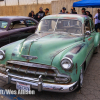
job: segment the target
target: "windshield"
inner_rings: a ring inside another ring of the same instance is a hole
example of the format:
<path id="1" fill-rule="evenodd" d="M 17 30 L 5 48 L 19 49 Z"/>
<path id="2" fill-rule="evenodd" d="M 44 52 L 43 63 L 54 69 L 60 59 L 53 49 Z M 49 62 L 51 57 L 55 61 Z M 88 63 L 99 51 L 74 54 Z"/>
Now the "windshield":
<path id="1" fill-rule="evenodd" d="M 7 27 L 8 23 L 9 22 L 4 21 L 0 21 L 0 28 L 5 29 Z"/>
<path id="2" fill-rule="evenodd" d="M 41 20 L 41 22 L 39 24 L 36 32 L 62 32 L 71 33 L 74 34 L 72 33 L 77 34 L 82 34 L 82 25 L 81 21 L 72 19 L 58 19 L 60 20 L 54 19 L 43 19 L 45 20 Z"/>
<path id="3" fill-rule="evenodd" d="M 37 30 L 37 32 L 49 32 L 47 31 L 51 32 L 54 31 L 57 21 L 57 19 L 48 19 L 46 20 L 42 20 L 39 24 Z"/>

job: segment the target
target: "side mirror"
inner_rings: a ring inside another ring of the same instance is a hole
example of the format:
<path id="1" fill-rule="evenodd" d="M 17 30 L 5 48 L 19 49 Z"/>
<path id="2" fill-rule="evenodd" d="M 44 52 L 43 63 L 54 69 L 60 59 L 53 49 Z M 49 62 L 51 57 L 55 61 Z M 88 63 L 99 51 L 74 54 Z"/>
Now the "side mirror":
<path id="1" fill-rule="evenodd" d="M 91 36 L 91 32 L 90 31 L 86 31 L 85 36 L 86 37 L 87 37 Z"/>

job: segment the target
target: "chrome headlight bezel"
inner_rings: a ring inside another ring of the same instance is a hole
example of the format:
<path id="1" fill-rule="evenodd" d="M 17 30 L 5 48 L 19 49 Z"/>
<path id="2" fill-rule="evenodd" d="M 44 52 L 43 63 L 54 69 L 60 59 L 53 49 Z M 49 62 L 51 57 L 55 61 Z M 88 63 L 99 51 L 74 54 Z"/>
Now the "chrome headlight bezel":
<path id="1" fill-rule="evenodd" d="M 3 55 L 2 59 L 1 57 L 0 60 L 3 60 L 5 57 L 5 52 L 2 50 L 0 50 L 0 56 Z"/>
<path id="2" fill-rule="evenodd" d="M 72 69 L 74 65 L 72 59 L 68 58 L 69 57 L 65 57 L 61 60 L 61 64 L 60 62 L 62 68 L 65 70 L 69 70 L 68 71 Z M 68 68 L 64 68 L 63 64 L 64 62 L 65 61 L 71 64 L 70 65 Z"/>

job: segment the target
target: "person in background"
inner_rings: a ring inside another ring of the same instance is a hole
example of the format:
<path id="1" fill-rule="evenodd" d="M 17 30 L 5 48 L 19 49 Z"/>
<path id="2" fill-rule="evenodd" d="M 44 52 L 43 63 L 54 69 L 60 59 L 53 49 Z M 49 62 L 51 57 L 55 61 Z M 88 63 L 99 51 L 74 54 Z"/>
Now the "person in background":
<path id="1" fill-rule="evenodd" d="M 62 12 L 58 13 L 61 14 L 66 14 L 66 8 L 64 6 L 62 9 Z"/>
<path id="2" fill-rule="evenodd" d="M 77 13 L 75 9 L 75 8 L 72 7 L 71 12 L 71 14 L 77 14 Z"/>
<path id="3" fill-rule="evenodd" d="M 34 11 L 31 11 L 28 16 L 29 17 L 35 18 L 35 16 Z"/>
<path id="4" fill-rule="evenodd" d="M 60 14 L 62 11 L 63 10 L 60 10 Z"/>
<path id="5" fill-rule="evenodd" d="M 98 18 L 99 12 L 100 14 L 100 9 L 98 9 L 97 12 L 94 17 L 95 21 L 95 29 L 97 33 L 98 31 L 97 30 L 99 27 L 100 20 Z"/>
<path id="6" fill-rule="evenodd" d="M 66 14 L 70 14 L 70 12 L 66 11 Z"/>
<path id="7" fill-rule="evenodd" d="M 98 27 L 100 31 L 100 10 L 99 8 L 98 15 Z"/>
<path id="8" fill-rule="evenodd" d="M 86 11 L 86 15 L 90 17 L 92 19 L 93 19 L 92 14 L 91 15 L 89 11 Z"/>
<path id="9" fill-rule="evenodd" d="M 45 10 L 45 15 L 47 15 L 45 16 L 50 15 L 49 10 L 47 7 Z"/>
<path id="10" fill-rule="evenodd" d="M 42 7 L 40 7 L 39 10 L 40 11 L 36 14 L 35 18 L 38 22 L 45 16 L 45 12 L 44 12 Z"/>
<path id="11" fill-rule="evenodd" d="M 66 11 L 66 15 L 67 14 L 70 12 Z"/>
<path id="12" fill-rule="evenodd" d="M 85 8 L 81 8 L 83 9 L 81 10 L 83 15 L 86 15 L 86 9 Z"/>

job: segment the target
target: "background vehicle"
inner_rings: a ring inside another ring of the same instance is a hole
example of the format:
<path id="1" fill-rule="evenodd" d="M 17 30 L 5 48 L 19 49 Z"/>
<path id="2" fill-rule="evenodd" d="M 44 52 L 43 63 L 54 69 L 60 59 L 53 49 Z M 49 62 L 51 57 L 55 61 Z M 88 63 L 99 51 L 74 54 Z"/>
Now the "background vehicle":
<path id="1" fill-rule="evenodd" d="M 5 17 L 0 17 L 0 46 L 2 46 L 9 43 L 19 40 L 25 38 L 30 35 L 34 33 L 38 23 L 37 21 L 29 17 L 19 16 L 7 16 Z"/>

